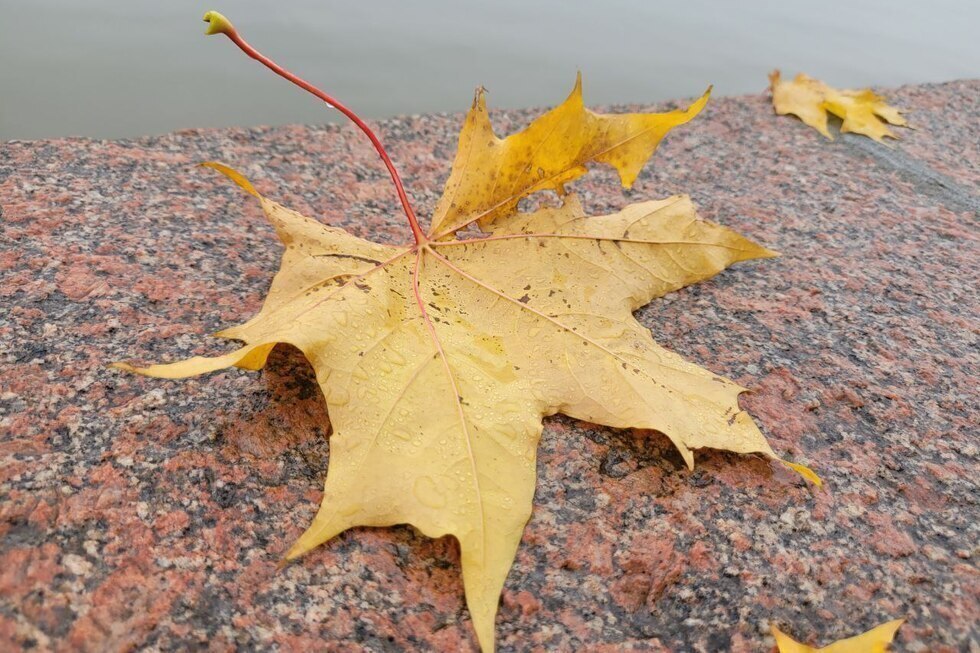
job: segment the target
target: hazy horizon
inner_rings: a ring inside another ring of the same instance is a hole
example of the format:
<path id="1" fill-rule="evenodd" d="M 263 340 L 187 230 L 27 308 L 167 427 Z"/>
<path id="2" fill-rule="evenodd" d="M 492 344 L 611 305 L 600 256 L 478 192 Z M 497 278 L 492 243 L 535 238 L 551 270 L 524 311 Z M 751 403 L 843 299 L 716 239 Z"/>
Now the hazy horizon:
<path id="1" fill-rule="evenodd" d="M 468 108 L 474 86 L 485 85 L 494 108 L 555 104 L 566 96 L 577 70 L 583 70 L 587 104 L 644 103 L 698 95 L 711 83 L 718 95 L 760 92 L 767 87 L 767 73 L 778 66 L 788 75 L 801 71 L 842 87 L 889 86 L 980 76 L 980 41 L 973 32 L 980 21 L 980 3 L 962 0 L 825 2 L 818 4 L 693 0 L 678 7 L 637 0 L 610 0 L 604 4 L 506 0 L 489 3 L 449 0 L 361 3 L 303 0 L 273 5 L 255 0 L 229 0 L 216 4 L 185 0 L 156 3 L 92 0 L 78 4 L 60 0 L 0 0 L 0 140 L 44 138 L 73 135 L 109 138 L 161 133 L 184 128 L 336 121 L 338 115 L 249 60 L 221 36 L 205 37 L 201 15 L 212 7 L 228 15 L 249 41 L 286 67 L 328 90 L 368 118 Z"/>

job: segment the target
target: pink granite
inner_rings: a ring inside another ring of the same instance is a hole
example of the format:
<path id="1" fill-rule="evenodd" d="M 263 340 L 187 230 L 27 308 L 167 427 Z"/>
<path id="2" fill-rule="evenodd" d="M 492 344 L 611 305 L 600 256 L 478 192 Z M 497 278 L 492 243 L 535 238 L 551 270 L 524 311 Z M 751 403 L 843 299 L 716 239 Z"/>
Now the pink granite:
<path id="1" fill-rule="evenodd" d="M 761 459 L 704 451 L 693 474 L 658 434 L 614 430 L 563 418 L 549 419 L 540 449 L 536 507 L 504 592 L 497 628 L 500 651 L 769 651 L 769 622 L 812 642 L 828 642 L 906 616 L 894 651 L 937 653 L 980 650 L 978 548 L 978 216 L 980 80 L 884 90 L 918 128 L 889 148 L 850 134 L 830 143 L 792 118 L 774 116 L 765 95 L 716 99 L 696 121 L 670 135 L 633 190 L 624 193 L 605 169 L 576 184 L 593 213 L 613 210 L 630 201 L 690 192 L 704 215 L 783 253 L 780 259 L 748 263 L 648 306 L 638 316 L 664 345 L 755 390 L 745 401 L 779 452 L 813 465 L 827 482 L 821 491 Z M 146 379 L 107 369 L 107 362 L 134 357 L 163 360 L 222 350 L 208 334 L 256 312 L 281 252 L 255 203 L 196 162 L 217 158 L 239 168 L 273 199 L 365 237 L 399 243 L 409 237 L 384 172 L 361 135 L 348 126 L 326 126 L 187 131 L 126 141 L 63 140 L 0 144 L 0 651 L 198 650 L 456 651 L 475 647 L 462 597 L 457 544 L 426 539 L 408 527 L 353 530 L 280 572 L 275 563 L 315 512 L 328 460 L 328 420 L 310 369 L 296 351 L 279 349 L 262 373 L 232 371 L 180 382 Z M 421 214 L 431 212 L 454 152 L 460 114 L 407 117 L 378 123 Z M 537 112 L 496 113 L 505 129 L 517 128 Z"/>

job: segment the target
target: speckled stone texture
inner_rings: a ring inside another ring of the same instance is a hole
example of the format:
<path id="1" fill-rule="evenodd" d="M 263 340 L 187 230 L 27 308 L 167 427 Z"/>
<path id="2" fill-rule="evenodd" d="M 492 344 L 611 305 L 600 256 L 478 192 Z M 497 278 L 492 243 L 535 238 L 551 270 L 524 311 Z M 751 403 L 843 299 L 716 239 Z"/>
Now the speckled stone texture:
<path id="1" fill-rule="evenodd" d="M 775 117 L 765 95 L 717 99 L 693 123 L 672 133 L 632 191 L 624 192 L 605 168 L 576 183 L 592 213 L 612 211 L 631 201 L 689 192 L 704 215 L 783 253 L 779 259 L 739 264 L 714 279 L 655 302 L 638 314 L 662 344 L 756 391 L 742 398 L 780 453 L 814 466 L 827 482 L 822 491 L 763 459 L 706 451 L 691 474 L 663 436 L 549 419 L 540 449 L 536 506 L 504 593 L 497 627 L 500 651 L 769 651 L 769 622 L 811 642 L 825 643 L 904 615 L 895 651 L 978 651 L 978 591 L 978 249 L 980 80 L 884 90 L 917 128 L 889 148 L 850 134 L 830 143 L 791 117 Z M 217 158 L 239 168 L 272 198 L 361 236 L 396 243 L 409 238 L 391 188 L 367 141 L 349 125 L 187 131 L 126 141 L 61 140 L 0 145 L 0 499 L 0 648 L 67 651 L 194 650 L 457 651 L 476 646 L 462 598 L 457 545 L 450 539 L 428 540 L 407 527 L 353 530 L 279 572 L 275 564 L 314 515 L 329 457 L 328 420 L 310 369 L 297 351 L 279 347 L 263 373 L 231 371 L 185 381 L 150 380 L 106 368 L 114 359 L 169 360 L 227 348 L 206 334 L 248 318 L 259 306 L 282 252 L 256 203 L 211 171 L 191 164 Z M 448 171 L 461 115 L 434 115 L 383 121 L 379 126 L 421 214 L 431 211 Z M 501 133 L 521 127 L 536 110 L 495 113 Z"/>

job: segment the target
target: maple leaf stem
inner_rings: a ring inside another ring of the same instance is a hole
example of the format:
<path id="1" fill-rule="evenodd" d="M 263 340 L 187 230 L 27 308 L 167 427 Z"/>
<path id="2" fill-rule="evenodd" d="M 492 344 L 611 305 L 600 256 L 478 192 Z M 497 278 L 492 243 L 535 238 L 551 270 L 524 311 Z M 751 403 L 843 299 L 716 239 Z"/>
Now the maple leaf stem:
<path id="1" fill-rule="evenodd" d="M 208 11 L 204 16 L 204 21 L 210 24 L 205 34 L 223 33 L 246 54 L 271 70 L 276 74 L 305 90 L 339 111 L 355 124 L 369 139 L 376 149 L 379 156 L 387 168 L 396 189 L 398 196 L 411 228 L 416 244 L 422 244 L 428 241 L 422 231 L 408 198 L 401 179 L 382 143 L 373 131 L 356 113 L 342 103 L 310 83 L 283 68 L 248 44 L 240 35 L 228 19 L 218 12 Z"/>

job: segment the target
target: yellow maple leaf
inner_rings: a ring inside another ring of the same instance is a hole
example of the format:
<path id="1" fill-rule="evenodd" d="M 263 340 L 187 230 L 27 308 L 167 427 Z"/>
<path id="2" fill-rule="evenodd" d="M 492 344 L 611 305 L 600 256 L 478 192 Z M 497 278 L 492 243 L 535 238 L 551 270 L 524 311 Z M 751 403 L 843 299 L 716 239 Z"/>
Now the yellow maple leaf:
<path id="1" fill-rule="evenodd" d="M 631 313 L 653 299 L 716 274 L 732 263 L 775 254 L 726 228 L 699 219 L 688 196 L 633 204 L 612 215 L 587 216 L 575 195 L 566 195 L 561 206 L 521 214 L 512 202 L 493 199 L 494 206 L 507 207 L 486 224 L 489 235 L 465 239 L 437 231 L 438 240 L 423 236 L 406 204 L 416 243 L 404 246 L 378 244 L 319 223 L 262 196 L 242 175 L 219 163 L 208 163 L 257 198 L 285 246 L 282 265 L 257 316 L 218 335 L 246 343 L 228 354 L 140 368 L 118 363 L 120 368 L 162 378 L 180 378 L 227 368 L 261 369 L 274 345 L 285 342 L 300 349 L 314 366 L 333 429 L 323 500 L 313 523 L 285 555 L 292 560 L 351 527 L 412 524 L 429 537 L 453 536 L 459 541 L 466 599 L 482 649 L 493 651 L 495 615 L 501 591 L 532 508 L 537 446 L 545 416 L 559 413 L 604 425 L 658 430 L 671 439 L 691 467 L 694 449 L 708 447 L 777 458 L 750 416 L 737 405 L 741 387 L 660 347 Z M 653 152 L 649 146 L 619 153 L 621 169 L 634 170 Z M 571 122 L 595 120 L 591 114 L 570 111 L 557 126 L 568 134 L 579 130 Z M 567 155 L 554 174 L 566 180 L 583 160 Z M 451 223 L 462 227 L 490 214 L 477 207 L 475 213 L 457 213 Z M 519 148 L 526 153 L 506 161 L 521 170 L 541 149 Z M 575 151 L 596 151 L 590 143 L 568 142 Z M 250 52 L 229 24 L 221 30 Z M 649 124 L 636 118 L 623 138 Z M 472 179 L 457 158 L 456 179 Z M 796 470 L 819 482 L 809 469 L 795 464 Z M 591 131 L 598 140 L 608 136 L 608 129 Z M 393 167 L 388 165 L 402 198 L 403 191 Z M 348 109 L 319 92 L 342 112 Z"/>
<path id="2" fill-rule="evenodd" d="M 793 114 L 828 138 L 834 139 L 828 129 L 828 112 L 842 119 L 841 132 L 852 132 L 862 134 L 880 142 L 884 137 L 898 138 L 885 124 L 907 126 L 907 122 L 894 107 L 889 106 L 882 97 L 868 89 L 858 90 L 840 90 L 829 86 L 823 82 L 800 73 L 791 81 L 782 80 L 779 70 L 775 70 L 769 75 L 774 108 L 778 115 Z"/>
<path id="3" fill-rule="evenodd" d="M 827 646 L 819 648 L 809 646 L 798 642 L 779 630 L 775 625 L 771 625 L 771 630 L 776 642 L 779 653 L 885 653 L 902 623 L 905 619 L 898 619 L 881 624 L 862 634 L 835 642 Z"/>

